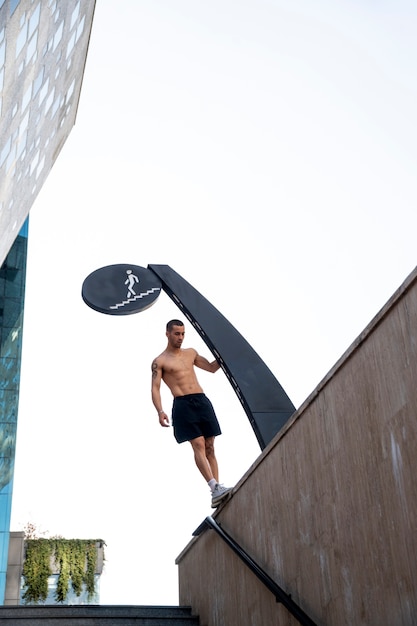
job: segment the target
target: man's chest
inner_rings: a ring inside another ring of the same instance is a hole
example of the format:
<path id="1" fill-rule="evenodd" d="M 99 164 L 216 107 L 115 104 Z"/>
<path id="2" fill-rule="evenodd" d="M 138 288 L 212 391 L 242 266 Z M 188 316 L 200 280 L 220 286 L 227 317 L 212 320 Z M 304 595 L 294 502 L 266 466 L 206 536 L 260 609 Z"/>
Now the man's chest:
<path id="1" fill-rule="evenodd" d="M 180 375 L 187 373 L 191 371 L 193 367 L 193 355 L 189 353 L 185 352 L 172 357 L 167 358 L 164 362 L 163 367 L 164 373 L 170 376 Z"/>

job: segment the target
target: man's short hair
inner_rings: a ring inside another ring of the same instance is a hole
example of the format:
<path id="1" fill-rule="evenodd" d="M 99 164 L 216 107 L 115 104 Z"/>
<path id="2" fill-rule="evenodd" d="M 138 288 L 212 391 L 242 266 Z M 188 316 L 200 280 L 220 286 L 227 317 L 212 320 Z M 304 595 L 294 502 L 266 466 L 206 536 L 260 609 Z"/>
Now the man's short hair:
<path id="1" fill-rule="evenodd" d="M 184 326 L 184 323 L 181 321 L 177 319 L 173 319 L 168 322 L 166 326 L 166 330 L 169 332 L 172 330 L 173 326 Z"/>

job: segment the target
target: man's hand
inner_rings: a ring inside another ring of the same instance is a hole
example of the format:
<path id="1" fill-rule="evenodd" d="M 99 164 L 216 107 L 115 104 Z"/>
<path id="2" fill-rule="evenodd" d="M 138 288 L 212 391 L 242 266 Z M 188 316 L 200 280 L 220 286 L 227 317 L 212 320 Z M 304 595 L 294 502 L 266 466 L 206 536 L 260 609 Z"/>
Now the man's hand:
<path id="1" fill-rule="evenodd" d="M 161 426 L 165 427 L 169 427 L 170 425 L 169 419 L 167 415 L 164 411 L 163 411 L 159 413 L 159 422 Z"/>

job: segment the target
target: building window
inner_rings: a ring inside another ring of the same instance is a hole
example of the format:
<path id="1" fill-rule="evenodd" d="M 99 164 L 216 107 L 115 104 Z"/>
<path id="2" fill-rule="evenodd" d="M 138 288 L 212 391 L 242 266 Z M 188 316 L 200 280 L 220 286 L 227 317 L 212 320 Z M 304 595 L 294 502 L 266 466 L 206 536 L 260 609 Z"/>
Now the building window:
<path id="1" fill-rule="evenodd" d="M 43 65 L 42 67 L 33 83 L 33 97 L 37 94 L 42 84 L 44 75 L 44 71 L 45 67 Z"/>
<path id="2" fill-rule="evenodd" d="M 5 42 L 4 40 L 0 46 L 0 67 L 4 65 L 5 59 Z"/>
<path id="3" fill-rule="evenodd" d="M 22 111 L 24 111 L 29 103 L 31 99 L 32 91 L 32 84 L 30 84 L 25 93 L 22 100 Z"/>
<path id="4" fill-rule="evenodd" d="M 73 11 L 71 16 L 70 29 L 72 29 L 75 23 L 78 18 L 80 10 L 80 2 L 79 0 Z"/>
<path id="5" fill-rule="evenodd" d="M 55 51 L 62 38 L 64 22 L 62 21 L 59 26 L 54 36 L 53 45 L 53 51 Z"/>
<path id="6" fill-rule="evenodd" d="M 4 162 L 7 158 L 10 152 L 11 148 L 11 138 L 9 137 L 0 153 L 0 167 L 2 166 Z"/>
<path id="7" fill-rule="evenodd" d="M 10 15 L 12 15 L 19 4 L 20 0 L 10 0 Z"/>
<path id="8" fill-rule="evenodd" d="M 24 23 L 24 24 L 20 31 L 16 41 L 16 59 L 23 48 L 27 40 L 27 23 Z"/>
<path id="9" fill-rule="evenodd" d="M 40 15 L 40 4 L 38 4 L 33 13 L 29 21 L 29 28 L 28 37 L 30 38 L 38 26 L 39 25 Z"/>

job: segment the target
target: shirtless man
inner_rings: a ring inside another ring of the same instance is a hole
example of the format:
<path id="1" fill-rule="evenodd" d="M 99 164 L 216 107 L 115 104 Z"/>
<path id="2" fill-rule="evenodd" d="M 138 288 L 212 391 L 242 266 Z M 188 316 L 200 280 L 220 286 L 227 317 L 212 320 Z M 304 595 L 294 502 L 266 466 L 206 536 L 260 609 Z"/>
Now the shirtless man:
<path id="1" fill-rule="evenodd" d="M 221 433 L 220 427 L 210 400 L 206 397 L 196 377 L 194 366 L 210 372 L 214 373 L 221 367 L 216 360 L 210 363 L 207 359 L 199 355 L 195 349 L 191 348 L 183 349 L 182 345 L 185 334 L 184 324 L 179 320 L 171 320 L 166 327 L 166 334 L 168 341 L 166 349 L 152 362 L 152 401 L 158 413 L 160 426 L 166 427 L 170 426 L 169 417 L 162 407 L 160 389 L 161 379 L 168 386 L 174 398 L 172 412 L 172 419 L 175 439 L 179 443 L 189 441 L 193 449 L 195 462 L 199 470 L 211 489 L 212 497 L 212 506 L 214 509 L 231 490 L 218 482 L 219 477 L 218 466 L 214 449 L 214 438 Z"/>

